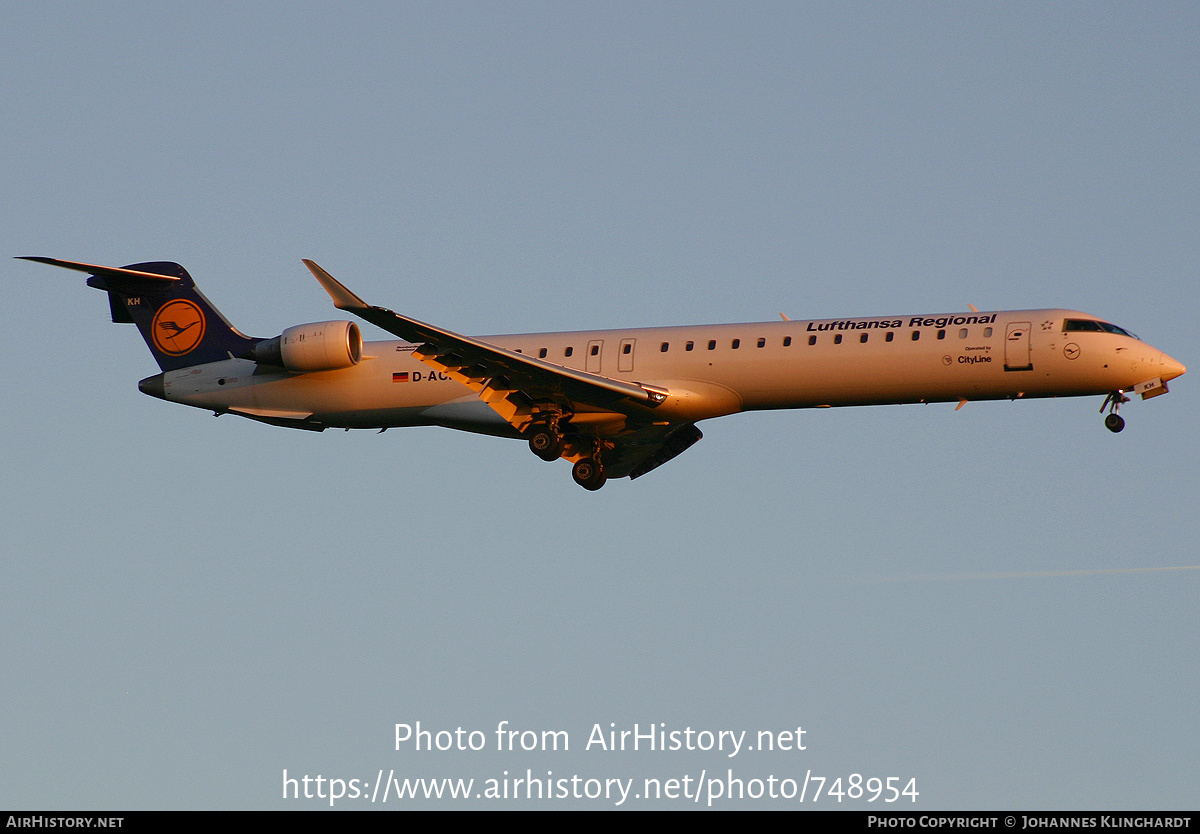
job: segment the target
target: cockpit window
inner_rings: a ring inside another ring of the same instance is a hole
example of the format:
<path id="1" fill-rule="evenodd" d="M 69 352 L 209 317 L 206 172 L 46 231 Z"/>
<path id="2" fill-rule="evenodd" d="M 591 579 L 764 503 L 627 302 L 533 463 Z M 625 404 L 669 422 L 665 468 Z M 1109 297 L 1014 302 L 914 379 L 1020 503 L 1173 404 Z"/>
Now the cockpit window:
<path id="1" fill-rule="evenodd" d="M 1126 336 L 1137 339 L 1136 335 L 1124 329 L 1112 324 L 1104 322 L 1101 322 L 1101 326 L 1108 332 Z"/>
<path id="2" fill-rule="evenodd" d="M 1082 320 L 1067 319 L 1064 323 L 1064 331 L 1071 332 L 1071 331 L 1106 332 L 1118 335 L 1121 335 L 1137 339 L 1135 335 L 1115 325 L 1103 321 L 1086 319 Z"/>

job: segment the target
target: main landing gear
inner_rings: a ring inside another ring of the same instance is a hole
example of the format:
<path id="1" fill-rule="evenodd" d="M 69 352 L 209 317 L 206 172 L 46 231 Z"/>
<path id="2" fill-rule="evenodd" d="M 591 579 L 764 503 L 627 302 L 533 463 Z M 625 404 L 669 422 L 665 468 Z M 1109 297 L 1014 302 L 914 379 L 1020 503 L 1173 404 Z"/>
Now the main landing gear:
<path id="1" fill-rule="evenodd" d="M 603 460 L 603 453 L 607 447 L 605 443 L 598 438 L 592 437 L 590 441 L 592 445 L 591 455 L 578 460 L 573 464 L 572 476 L 576 483 L 590 491 L 599 490 L 605 483 L 607 479 L 604 469 Z M 589 441 L 581 438 L 581 444 Z"/>
<path id="2" fill-rule="evenodd" d="M 539 458 L 548 462 L 553 462 L 562 456 L 566 443 L 561 424 L 565 422 L 563 414 L 557 410 L 545 410 L 537 417 L 532 425 L 527 428 L 526 433 L 530 450 Z"/>
<path id="3" fill-rule="evenodd" d="M 604 470 L 602 459 L 604 444 L 597 439 L 572 435 L 571 444 L 573 449 L 586 448 L 592 445 L 592 454 L 573 463 L 572 476 L 576 483 L 590 491 L 599 490 L 607 480 Z M 537 422 L 526 431 L 530 450 L 540 459 L 551 462 L 560 458 L 566 449 L 567 440 L 561 430 L 557 416 L 553 416 L 546 420 Z"/>
<path id="4" fill-rule="evenodd" d="M 1125 420 L 1118 414 L 1121 405 L 1130 401 L 1120 390 L 1111 393 L 1107 396 L 1100 409 L 1101 414 L 1106 408 L 1110 408 L 1110 412 L 1104 419 L 1105 427 L 1115 434 L 1121 432 L 1125 426 Z"/>
<path id="5" fill-rule="evenodd" d="M 597 458 L 583 458 L 575 463 L 572 470 L 572 476 L 577 484 L 590 491 L 598 490 L 606 483 L 606 477 L 602 465 Z"/>
<path id="6" fill-rule="evenodd" d="M 557 460 L 562 454 L 565 444 L 563 436 L 554 428 L 547 425 L 534 426 L 529 435 L 529 448 L 535 455 L 543 460 L 550 462 Z"/>

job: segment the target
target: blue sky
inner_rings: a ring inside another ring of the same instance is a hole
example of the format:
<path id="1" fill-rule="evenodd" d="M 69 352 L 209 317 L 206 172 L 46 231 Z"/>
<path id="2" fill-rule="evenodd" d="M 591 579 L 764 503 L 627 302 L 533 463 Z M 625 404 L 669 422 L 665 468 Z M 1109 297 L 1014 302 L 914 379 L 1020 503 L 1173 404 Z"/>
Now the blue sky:
<path id="1" fill-rule="evenodd" d="M 731 770 L 741 779 L 814 775 L 916 778 L 919 809 L 1196 807 L 1196 582 L 1196 564 L 1196 394 L 1189 374 L 1166 397 L 1127 406 L 1125 433 L 1109 434 L 1092 399 L 745 414 L 705 424 L 705 440 L 649 477 L 587 494 L 520 444 L 440 430 L 303 434 L 170 405 L 139 394 L 135 381 L 157 370 L 134 329 L 108 323 L 106 301 L 77 275 L 8 260 L 3 338 L 12 378 L 3 390 L 5 542 L 0 598 L 4 764 L 0 766 L 0 806 L 39 808 L 310 808 L 327 802 L 281 799 L 282 775 L 494 778 L 509 774 L 665 779 Z M 3 142 L 0 238 L 9 252 L 112 264 L 178 260 L 237 327 L 259 337 L 334 314 L 299 258 L 313 258 L 367 300 L 468 334 L 965 310 L 1065 306 L 1111 319 L 1189 365 L 1197 365 L 1198 8 L 1190 4 L 71 4 L 15 3 L 0 11 Z M 608 752 L 583 749 L 594 724 L 807 733 L 805 752 Z M 395 723 L 431 728 L 568 730 L 568 753 L 395 751 Z M 537 807 L 610 807 L 604 799 L 532 802 Z M 744 807 L 831 807 L 762 799 Z"/>

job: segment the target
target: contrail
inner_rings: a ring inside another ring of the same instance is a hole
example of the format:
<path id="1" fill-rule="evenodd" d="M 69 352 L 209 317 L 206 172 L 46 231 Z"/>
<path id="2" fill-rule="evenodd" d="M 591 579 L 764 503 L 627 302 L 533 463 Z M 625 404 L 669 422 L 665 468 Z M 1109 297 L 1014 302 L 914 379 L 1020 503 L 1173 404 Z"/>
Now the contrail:
<path id="1" fill-rule="evenodd" d="M 1115 569 L 1095 569 L 1001 573 L 949 574 L 934 574 L 870 577 L 876 581 L 887 582 L 955 581 L 1034 578 L 1076 576 L 1084 576 L 1146 572 L 1181 571 L 1200 570 L 1200 566 L 1190 566 L 1156 567 Z"/>

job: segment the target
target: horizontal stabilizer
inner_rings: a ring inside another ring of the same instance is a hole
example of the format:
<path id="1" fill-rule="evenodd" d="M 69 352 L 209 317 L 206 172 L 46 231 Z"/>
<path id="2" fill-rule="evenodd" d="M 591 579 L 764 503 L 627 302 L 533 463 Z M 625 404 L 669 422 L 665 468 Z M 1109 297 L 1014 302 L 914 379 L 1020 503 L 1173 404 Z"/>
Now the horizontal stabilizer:
<path id="1" fill-rule="evenodd" d="M 144 280 L 148 279 L 161 282 L 174 282 L 183 280 L 185 274 L 181 275 L 159 274 L 132 269 L 101 266 L 44 257 L 32 256 L 21 256 L 17 258 L 79 271 L 98 276 L 119 280 L 132 278 Z M 184 271 L 179 267 L 179 272 Z"/>
<path id="2" fill-rule="evenodd" d="M 120 267 L 111 267 L 44 257 L 23 257 L 20 259 L 87 273 L 86 285 L 107 293 L 111 318 L 114 323 L 132 323 L 136 325 L 162 370 L 169 371 L 222 360 L 228 356 L 242 356 L 261 340 L 240 334 L 199 291 L 187 270 L 178 263 L 163 261 L 140 262 Z"/>

